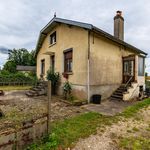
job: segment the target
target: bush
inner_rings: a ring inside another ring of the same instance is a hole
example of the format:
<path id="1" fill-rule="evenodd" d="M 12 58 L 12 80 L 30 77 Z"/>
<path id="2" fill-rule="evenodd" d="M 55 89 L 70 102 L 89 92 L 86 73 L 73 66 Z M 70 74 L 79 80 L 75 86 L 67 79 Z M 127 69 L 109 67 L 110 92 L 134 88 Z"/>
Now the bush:
<path id="1" fill-rule="evenodd" d="M 37 81 L 36 77 L 32 77 L 24 74 L 25 73 L 20 72 L 14 73 L 8 73 L 10 72 L 3 70 L 5 71 L 1 71 L 0 74 L 0 82 L 3 82 L 4 84 L 7 83 L 11 83 L 9 84 L 14 83 L 26 83 L 24 82 L 28 83 L 32 83 L 31 84 L 36 82 Z"/>
<path id="2" fill-rule="evenodd" d="M 150 88 L 150 81 L 146 81 L 145 84 L 146 82 L 146 88 Z"/>
<path id="3" fill-rule="evenodd" d="M 52 94 L 56 94 L 56 88 L 58 84 L 60 77 L 59 73 L 58 72 L 54 72 L 54 70 L 50 68 L 47 72 L 47 78 L 46 76 L 47 80 L 50 80 L 52 85 Z"/>
<path id="4" fill-rule="evenodd" d="M 64 94 L 64 98 L 68 100 L 70 98 L 72 90 L 72 87 L 70 83 L 68 82 L 70 81 L 66 81 L 64 84 L 63 88 Z"/>

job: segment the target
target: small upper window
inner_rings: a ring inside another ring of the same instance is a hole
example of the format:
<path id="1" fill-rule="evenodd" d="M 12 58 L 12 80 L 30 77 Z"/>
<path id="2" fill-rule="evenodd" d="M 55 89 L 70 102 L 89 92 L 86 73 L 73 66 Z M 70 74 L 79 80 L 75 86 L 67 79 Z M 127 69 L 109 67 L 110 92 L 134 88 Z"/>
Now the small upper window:
<path id="1" fill-rule="evenodd" d="M 54 32 L 50 35 L 50 45 L 57 43 L 56 42 L 56 31 Z"/>

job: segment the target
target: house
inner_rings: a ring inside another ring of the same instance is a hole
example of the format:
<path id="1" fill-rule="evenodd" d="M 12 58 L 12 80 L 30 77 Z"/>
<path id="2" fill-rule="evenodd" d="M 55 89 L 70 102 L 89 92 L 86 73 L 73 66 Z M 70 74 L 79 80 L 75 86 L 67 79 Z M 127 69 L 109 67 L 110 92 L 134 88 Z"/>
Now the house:
<path id="1" fill-rule="evenodd" d="M 36 67 L 34 66 L 25 66 L 17 65 L 16 68 L 17 71 L 28 72 L 36 72 Z"/>
<path id="2" fill-rule="evenodd" d="M 63 77 L 63 73 L 68 74 L 70 83 L 72 84 L 73 90 L 73 94 L 77 97 L 81 99 L 86 99 L 90 101 L 91 96 L 95 94 L 100 94 L 102 97 L 102 99 L 106 99 L 110 97 L 113 99 L 117 99 L 127 101 L 134 98 L 138 98 L 140 94 L 143 90 L 145 85 L 145 78 L 144 74 L 145 70 L 145 59 L 147 54 L 141 50 L 129 44 L 124 41 L 124 19 L 121 11 L 117 11 L 116 15 L 114 18 L 114 36 L 107 33 L 91 24 L 58 18 L 56 16 L 41 30 L 37 44 L 36 48 L 37 66 L 37 75 L 39 79 L 41 75 L 45 77 L 47 70 L 51 67 L 55 69 L 55 71 L 60 73 L 61 77 L 61 82 L 58 90 L 58 94 L 62 94 L 63 83 L 67 80 Z"/>

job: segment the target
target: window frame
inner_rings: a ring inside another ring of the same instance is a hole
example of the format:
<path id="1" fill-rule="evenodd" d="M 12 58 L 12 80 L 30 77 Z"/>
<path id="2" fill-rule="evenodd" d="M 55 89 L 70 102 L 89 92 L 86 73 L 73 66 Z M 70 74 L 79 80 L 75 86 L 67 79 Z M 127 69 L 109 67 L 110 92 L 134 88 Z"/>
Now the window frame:
<path id="1" fill-rule="evenodd" d="M 50 34 L 50 40 L 49 41 L 50 45 L 52 45 L 56 44 L 57 39 L 56 32 L 55 30 L 54 32 Z M 55 40 L 53 42 L 53 38 L 55 37 Z"/>
<path id="2" fill-rule="evenodd" d="M 45 59 L 42 59 L 41 62 L 41 75 L 45 75 Z"/>
<path id="3" fill-rule="evenodd" d="M 145 74 L 145 57 L 139 56 L 138 57 L 138 76 L 145 76 L 144 72 Z M 142 59 L 142 65 L 141 66 L 140 65 L 141 61 L 139 60 Z M 141 68 L 139 67 L 143 66 L 142 67 L 142 71 L 140 70 Z"/>
<path id="4" fill-rule="evenodd" d="M 69 73 L 69 74 L 73 72 L 73 48 L 68 49 L 63 52 L 64 55 L 64 73 Z M 69 55 L 71 55 L 70 57 Z M 67 59 L 66 57 L 68 57 Z M 67 63 L 69 63 L 68 65 Z M 71 68 L 69 68 L 70 66 Z M 71 54 L 68 54 L 71 53 Z M 68 56 L 67 55 L 68 55 Z M 69 66 L 68 66 L 69 65 Z"/>

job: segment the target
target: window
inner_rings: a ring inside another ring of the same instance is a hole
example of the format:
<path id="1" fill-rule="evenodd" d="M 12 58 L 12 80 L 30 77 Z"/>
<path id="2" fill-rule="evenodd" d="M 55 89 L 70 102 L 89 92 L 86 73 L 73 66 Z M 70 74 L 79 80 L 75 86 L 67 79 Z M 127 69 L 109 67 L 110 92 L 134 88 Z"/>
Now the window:
<path id="1" fill-rule="evenodd" d="M 140 76 L 144 76 L 145 66 L 145 61 L 144 57 L 138 57 L 138 75 Z"/>
<path id="2" fill-rule="evenodd" d="M 50 35 L 50 45 L 57 43 L 56 42 L 56 31 L 54 32 Z"/>
<path id="3" fill-rule="evenodd" d="M 44 75 L 45 73 L 45 59 L 41 60 L 41 75 Z"/>
<path id="4" fill-rule="evenodd" d="M 72 72 L 72 49 L 68 50 L 70 51 L 64 52 L 64 72 Z"/>
<path id="5" fill-rule="evenodd" d="M 134 74 L 134 61 L 130 60 L 131 61 L 127 60 L 129 61 L 124 61 L 124 75 L 129 75 L 133 76 Z"/>

